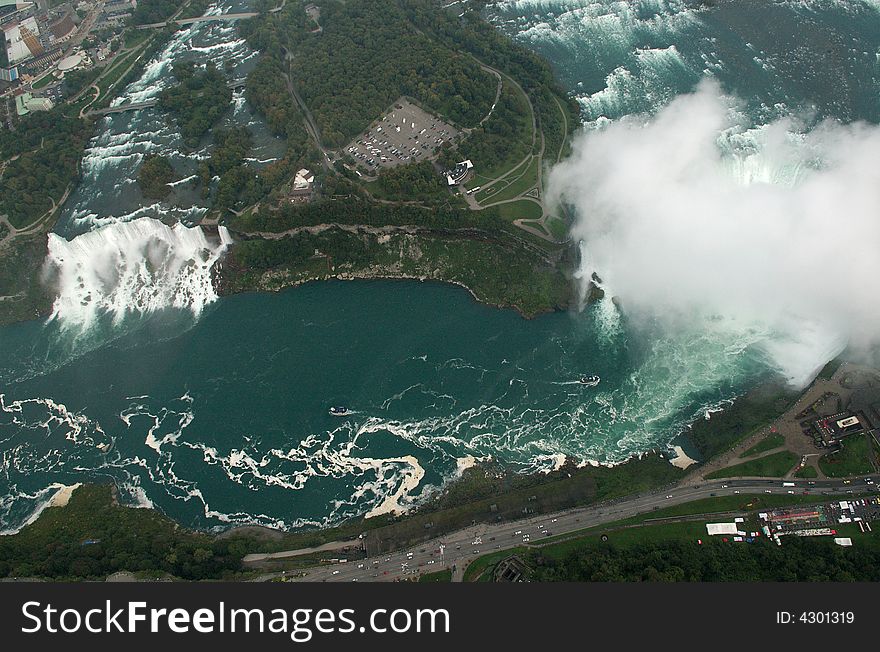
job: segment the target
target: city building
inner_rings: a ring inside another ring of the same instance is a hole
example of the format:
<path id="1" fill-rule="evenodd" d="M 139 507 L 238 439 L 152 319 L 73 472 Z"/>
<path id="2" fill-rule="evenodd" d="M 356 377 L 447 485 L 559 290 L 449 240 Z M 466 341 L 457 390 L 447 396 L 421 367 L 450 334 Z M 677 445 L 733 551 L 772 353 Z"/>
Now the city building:
<path id="1" fill-rule="evenodd" d="M 44 51 L 43 47 L 39 40 L 39 29 L 35 17 L 31 16 L 17 21 L 13 21 L 2 26 L 8 61 L 12 64 L 41 55 Z"/>

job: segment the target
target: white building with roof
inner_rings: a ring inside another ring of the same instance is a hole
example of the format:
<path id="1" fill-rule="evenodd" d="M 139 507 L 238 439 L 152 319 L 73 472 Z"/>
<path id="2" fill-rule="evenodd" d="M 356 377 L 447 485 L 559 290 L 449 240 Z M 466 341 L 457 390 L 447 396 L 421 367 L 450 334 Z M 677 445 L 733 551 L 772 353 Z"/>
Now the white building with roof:
<path id="1" fill-rule="evenodd" d="M 301 169 L 297 171 L 293 184 L 293 191 L 301 193 L 310 191 L 314 181 L 314 174 L 307 169 Z"/>

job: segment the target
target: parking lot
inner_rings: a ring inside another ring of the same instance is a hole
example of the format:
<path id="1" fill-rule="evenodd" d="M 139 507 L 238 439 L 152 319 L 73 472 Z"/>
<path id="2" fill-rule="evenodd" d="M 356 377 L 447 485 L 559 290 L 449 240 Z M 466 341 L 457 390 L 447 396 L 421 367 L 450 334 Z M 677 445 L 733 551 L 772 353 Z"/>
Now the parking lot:
<path id="1" fill-rule="evenodd" d="M 353 157 L 358 165 L 371 173 L 376 173 L 379 169 L 431 158 L 443 143 L 452 140 L 458 136 L 458 132 L 455 128 L 410 102 L 401 98 L 377 121 L 364 133 L 355 138 L 345 149 L 345 153 Z"/>

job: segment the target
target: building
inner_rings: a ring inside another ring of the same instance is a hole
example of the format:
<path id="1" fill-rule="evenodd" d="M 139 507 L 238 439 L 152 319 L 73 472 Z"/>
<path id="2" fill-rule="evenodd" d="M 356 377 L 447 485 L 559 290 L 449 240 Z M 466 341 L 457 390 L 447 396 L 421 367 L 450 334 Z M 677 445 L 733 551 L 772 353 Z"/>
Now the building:
<path id="1" fill-rule="evenodd" d="M 0 0 L 0 13 L 3 13 L 3 9 L 7 8 L 20 10 L 33 5 L 35 3 L 23 0 Z"/>
<path id="2" fill-rule="evenodd" d="M 18 70 L 16 66 L 13 66 L 9 68 L 0 68 L 0 81 L 11 82 L 18 80 L 19 78 Z"/>
<path id="3" fill-rule="evenodd" d="M 839 444 L 841 440 L 847 436 L 865 431 L 865 426 L 859 416 L 855 414 L 845 412 L 836 414 L 829 417 L 824 417 L 815 421 L 814 425 L 820 436 L 823 444 L 826 446 L 835 446 Z"/>
<path id="4" fill-rule="evenodd" d="M 16 111 L 19 116 L 25 115 L 33 111 L 48 111 L 52 109 L 54 105 L 50 98 L 42 97 L 34 97 L 29 93 L 22 93 L 16 97 Z"/>
<path id="5" fill-rule="evenodd" d="M 39 56 L 44 51 L 39 39 L 39 28 L 35 19 L 31 16 L 18 21 L 13 21 L 3 26 L 4 41 L 9 63 L 14 64 L 24 60 Z"/>
<path id="6" fill-rule="evenodd" d="M 448 186 L 453 186 L 460 185 L 468 176 L 473 168 L 472 160 L 467 160 L 460 162 L 452 169 L 447 171 L 445 174 L 447 180 Z"/>
<path id="7" fill-rule="evenodd" d="M 61 19 L 49 25 L 49 30 L 51 34 L 51 38 L 53 42 L 58 43 L 68 40 L 74 33 L 76 29 L 76 25 L 73 18 L 73 14 L 68 13 Z"/>
<path id="8" fill-rule="evenodd" d="M 293 184 L 293 192 L 300 194 L 309 193 L 311 192 L 314 180 L 314 174 L 306 169 L 300 169 L 296 174 Z"/>

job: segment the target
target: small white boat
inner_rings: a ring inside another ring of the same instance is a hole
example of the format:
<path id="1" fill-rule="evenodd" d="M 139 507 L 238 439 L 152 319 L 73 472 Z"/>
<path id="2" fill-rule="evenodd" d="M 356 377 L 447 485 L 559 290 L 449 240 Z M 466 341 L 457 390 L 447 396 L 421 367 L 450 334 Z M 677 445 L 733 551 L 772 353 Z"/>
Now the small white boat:
<path id="1" fill-rule="evenodd" d="M 586 375 L 588 376 L 583 376 L 579 379 L 579 383 L 585 386 L 593 387 L 599 384 L 601 378 L 597 375 Z"/>
<path id="2" fill-rule="evenodd" d="M 341 406 L 334 406 L 329 409 L 329 414 L 332 416 L 347 416 L 351 414 L 351 412 L 348 408 Z"/>

